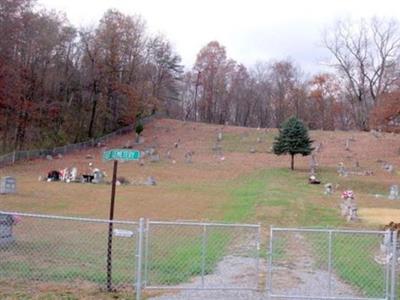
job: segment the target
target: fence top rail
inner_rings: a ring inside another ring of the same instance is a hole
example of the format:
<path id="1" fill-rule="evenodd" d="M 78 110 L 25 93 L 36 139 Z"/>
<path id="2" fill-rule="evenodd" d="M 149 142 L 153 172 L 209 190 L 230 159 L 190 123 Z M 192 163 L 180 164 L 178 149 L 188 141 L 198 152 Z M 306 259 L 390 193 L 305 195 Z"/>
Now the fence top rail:
<path id="1" fill-rule="evenodd" d="M 340 233 L 349 234 L 353 233 L 362 234 L 384 234 L 388 232 L 382 230 L 381 231 L 373 230 L 364 230 L 344 229 L 331 229 L 327 228 L 325 229 L 299 228 L 281 228 L 271 227 L 272 232 L 273 231 L 277 231 L 296 232 L 311 232 L 330 233 L 328 232 L 336 233 Z"/>
<path id="2" fill-rule="evenodd" d="M 173 225 L 194 226 L 208 226 L 229 227 L 241 227 L 254 228 L 258 228 L 262 225 L 258 224 L 237 224 L 221 223 L 205 222 L 201 222 L 181 221 L 156 221 L 148 220 L 148 224 L 153 225 Z"/>
<path id="3" fill-rule="evenodd" d="M 34 218 L 49 219 L 55 220 L 72 221 L 90 222 L 97 223 L 106 223 L 123 224 L 136 225 L 139 223 L 134 221 L 115 220 L 99 219 L 92 218 L 70 217 L 66 216 L 46 215 L 41 214 L 23 213 L 18 212 L 0 211 L 0 214 L 15 215 L 15 216 L 28 217 Z"/>
<path id="4" fill-rule="evenodd" d="M 329 300 L 387 300 L 387 298 L 375 298 L 355 297 L 342 297 L 326 296 L 322 297 L 316 296 L 305 296 L 287 295 L 283 295 L 272 294 L 268 295 L 272 298 L 283 299 L 301 299 L 312 300 L 310 299 L 320 300 L 324 299 Z"/>

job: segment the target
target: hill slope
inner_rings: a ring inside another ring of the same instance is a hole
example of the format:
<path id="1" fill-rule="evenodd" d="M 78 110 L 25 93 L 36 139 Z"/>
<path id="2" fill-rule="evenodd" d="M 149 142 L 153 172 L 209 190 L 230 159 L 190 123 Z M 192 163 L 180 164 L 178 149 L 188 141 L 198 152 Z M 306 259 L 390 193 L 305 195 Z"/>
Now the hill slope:
<path id="1" fill-rule="evenodd" d="M 168 220 L 220 220 L 232 222 L 261 222 L 265 224 L 307 226 L 333 225 L 345 226 L 339 215 L 340 190 L 353 188 L 364 222 L 358 226 L 367 226 L 367 223 L 382 224 L 400 215 L 400 202 L 387 200 L 389 185 L 400 182 L 398 172 L 390 173 L 381 168 L 384 160 L 395 166 L 400 166 L 399 146 L 400 136 L 391 134 L 379 135 L 366 132 L 333 132 L 311 131 L 311 138 L 323 146 L 316 155 L 318 176 L 324 183 L 329 182 L 339 186 L 335 194 L 329 197 L 323 194 L 323 186 L 308 185 L 309 157 L 296 157 L 294 172 L 289 171 L 289 157 L 278 157 L 269 153 L 276 130 L 254 129 L 183 122 L 161 118 L 146 126 L 143 134 L 144 142 L 133 147 L 143 151 L 150 148 L 156 149 L 161 157 L 160 162 L 150 162 L 149 158 L 145 158 L 143 167 L 138 162 L 120 163 L 118 174 L 133 182 L 144 182 L 149 175 L 157 180 L 157 186 L 134 185 L 120 186 L 117 190 L 116 217 L 120 219 L 136 219 L 140 217 Z M 60 159 L 31 161 L 0 169 L 0 176 L 16 176 L 18 183 L 18 194 L 0 196 L 0 209 L 7 210 L 107 218 L 109 202 L 110 185 L 51 183 L 37 181 L 39 175 L 46 175 L 48 171 L 75 166 L 83 173 L 91 162 L 111 176 L 112 163 L 102 161 L 102 147 L 69 154 Z M 106 147 L 111 148 L 120 148 L 134 141 L 134 133 L 113 139 Z M 347 177 L 339 177 L 335 169 L 341 161 L 354 174 Z M 219 131 L 223 133 L 221 154 L 214 148 Z M 185 162 L 185 153 L 193 151 L 192 163 Z M 370 176 L 357 175 L 367 170 L 374 173 Z M 345 149 L 346 139 L 350 139 L 349 150 Z M 375 194 L 386 195 L 377 199 Z M 86 158 L 90 154 L 94 159 Z"/>

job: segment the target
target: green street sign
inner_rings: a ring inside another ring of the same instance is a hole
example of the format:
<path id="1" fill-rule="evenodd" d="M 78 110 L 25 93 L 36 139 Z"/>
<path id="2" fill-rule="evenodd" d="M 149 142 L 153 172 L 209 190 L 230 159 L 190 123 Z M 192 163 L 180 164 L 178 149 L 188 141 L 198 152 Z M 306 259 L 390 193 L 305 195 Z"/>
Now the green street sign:
<path id="1" fill-rule="evenodd" d="M 126 149 L 110 149 L 112 150 L 105 151 L 103 154 L 103 159 L 106 160 L 115 160 L 132 161 L 139 160 L 141 155 L 140 151 L 136 150 Z"/>

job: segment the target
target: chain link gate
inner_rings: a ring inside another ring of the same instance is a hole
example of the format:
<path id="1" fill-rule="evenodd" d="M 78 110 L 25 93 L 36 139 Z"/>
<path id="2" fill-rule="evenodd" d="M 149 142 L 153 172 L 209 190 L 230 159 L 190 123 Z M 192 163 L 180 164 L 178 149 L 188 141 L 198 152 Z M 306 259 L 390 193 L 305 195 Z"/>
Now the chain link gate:
<path id="1" fill-rule="evenodd" d="M 397 240 L 397 233 L 377 231 L 337 230 L 314 229 L 276 228 L 270 228 L 270 247 L 268 267 L 268 294 L 270 298 L 289 299 L 325 299 L 392 300 L 396 299 Z"/>
<path id="2" fill-rule="evenodd" d="M 143 288 L 149 290 L 207 290 L 230 291 L 254 291 L 259 288 L 260 256 L 260 225 L 248 225 L 184 222 L 168 222 L 148 221 L 145 229 L 143 275 Z"/>

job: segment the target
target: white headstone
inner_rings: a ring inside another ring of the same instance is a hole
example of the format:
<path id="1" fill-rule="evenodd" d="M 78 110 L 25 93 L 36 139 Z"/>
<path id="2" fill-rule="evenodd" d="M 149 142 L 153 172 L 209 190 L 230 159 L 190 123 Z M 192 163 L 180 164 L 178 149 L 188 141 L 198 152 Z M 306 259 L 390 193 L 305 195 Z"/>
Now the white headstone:
<path id="1" fill-rule="evenodd" d="M 16 179 L 12 177 L 9 176 L 1 178 L 0 185 L 0 194 L 12 194 L 16 193 Z"/>
<path id="2" fill-rule="evenodd" d="M 391 200 L 398 200 L 400 199 L 399 194 L 399 186 L 397 185 L 392 185 L 390 188 L 388 199 Z"/>
<path id="3" fill-rule="evenodd" d="M 150 175 L 144 183 L 145 185 L 150 186 L 155 186 L 157 184 L 155 178 L 151 176 Z"/>
<path id="4" fill-rule="evenodd" d="M 219 132 L 217 137 L 217 141 L 222 141 L 223 137 L 223 133 L 221 132 Z"/>
<path id="5" fill-rule="evenodd" d="M 102 171 L 98 169 L 94 169 L 93 172 L 93 177 L 94 175 L 92 182 L 92 183 L 97 184 L 102 183 L 104 181 L 104 177 L 105 177 L 103 172 Z"/>
<path id="6" fill-rule="evenodd" d="M 331 195 L 333 192 L 333 185 L 330 183 L 328 183 L 324 185 L 325 190 L 324 194 L 325 192 L 325 195 Z"/>

